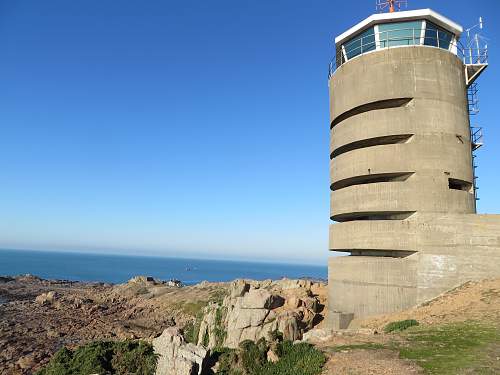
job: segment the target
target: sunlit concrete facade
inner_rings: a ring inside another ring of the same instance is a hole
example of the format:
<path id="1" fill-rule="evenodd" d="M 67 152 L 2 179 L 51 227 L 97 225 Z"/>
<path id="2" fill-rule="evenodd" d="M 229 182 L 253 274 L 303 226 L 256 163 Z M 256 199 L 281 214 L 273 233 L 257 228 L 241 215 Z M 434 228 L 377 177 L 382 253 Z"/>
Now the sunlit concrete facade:
<path id="1" fill-rule="evenodd" d="M 426 301 L 468 280 L 500 276 L 500 215 L 476 215 L 465 65 L 457 56 L 453 44 L 461 31 L 461 27 L 429 10 L 412 12 L 400 12 L 397 20 L 381 15 L 352 31 L 353 35 L 378 22 L 414 21 L 427 20 L 427 25 L 437 25 L 448 32 L 452 41 L 445 48 L 425 45 L 426 30 L 409 31 L 413 45 L 380 48 L 380 34 L 374 37 L 373 50 L 349 58 L 341 39 L 337 44 L 337 51 L 345 57 L 330 78 L 330 129 L 331 219 L 336 222 L 330 226 L 329 250 L 350 254 L 343 257 L 331 257 L 329 263 L 329 311 L 331 322 L 339 321 L 331 316 L 338 314 L 353 314 L 354 319 L 401 310 Z M 340 36 L 345 40 L 350 34 Z"/>

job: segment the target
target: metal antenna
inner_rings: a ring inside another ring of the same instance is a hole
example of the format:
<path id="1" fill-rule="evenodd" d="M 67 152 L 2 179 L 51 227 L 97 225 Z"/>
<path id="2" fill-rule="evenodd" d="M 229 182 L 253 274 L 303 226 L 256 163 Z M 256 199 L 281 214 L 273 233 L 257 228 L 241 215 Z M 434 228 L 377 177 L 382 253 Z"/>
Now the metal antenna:
<path id="1" fill-rule="evenodd" d="M 487 49 L 487 44 L 486 42 L 488 39 L 484 37 L 478 31 L 471 36 L 471 31 L 478 28 L 480 30 L 482 30 L 484 26 L 483 18 L 479 16 L 479 22 L 476 24 L 466 29 L 467 39 L 465 43 L 465 51 L 468 56 L 468 61 L 465 61 L 469 64 L 480 64 L 487 63 L 488 54 Z"/>
<path id="2" fill-rule="evenodd" d="M 408 1 L 409 0 L 376 0 L 376 10 L 381 13 L 387 11 L 387 10 L 391 13 L 392 13 L 396 11 L 400 11 L 402 7 L 403 6 L 407 7 Z"/>

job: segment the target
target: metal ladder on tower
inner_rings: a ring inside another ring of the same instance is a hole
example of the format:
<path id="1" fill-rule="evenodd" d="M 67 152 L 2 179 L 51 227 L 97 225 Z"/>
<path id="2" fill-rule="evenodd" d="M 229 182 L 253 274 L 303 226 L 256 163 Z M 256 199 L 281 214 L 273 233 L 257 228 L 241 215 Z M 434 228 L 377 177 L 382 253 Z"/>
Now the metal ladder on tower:
<path id="1" fill-rule="evenodd" d="M 477 157 L 476 151 L 483 145 L 483 136 L 482 127 L 474 126 L 471 125 L 470 128 L 471 151 L 472 161 L 473 183 L 473 189 L 475 200 L 479 200 L 478 193 L 479 188 L 477 182 L 478 176 L 476 171 L 478 166 L 476 157 Z"/>
<path id="2" fill-rule="evenodd" d="M 467 36 L 466 46 L 462 46 L 463 61 L 465 68 L 465 77 L 467 90 L 468 110 L 469 114 L 471 153 L 472 161 L 473 183 L 473 190 L 475 201 L 479 201 L 478 192 L 479 188 L 477 184 L 478 175 L 476 171 L 478 167 L 476 151 L 483 145 L 483 133 L 482 128 L 473 123 L 473 117 L 479 113 L 478 86 L 476 80 L 480 75 L 488 66 L 488 46 L 482 42 L 483 37 L 477 33 L 471 36 L 470 31 L 476 28 L 483 29 L 483 20 L 480 16 L 479 23 L 466 30 Z"/>

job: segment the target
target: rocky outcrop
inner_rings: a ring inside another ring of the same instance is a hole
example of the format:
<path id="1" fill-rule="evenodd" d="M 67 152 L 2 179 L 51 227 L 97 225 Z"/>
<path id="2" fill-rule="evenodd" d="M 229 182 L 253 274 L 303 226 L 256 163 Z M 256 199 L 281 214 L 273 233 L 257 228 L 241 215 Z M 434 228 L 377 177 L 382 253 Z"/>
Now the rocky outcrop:
<path id="1" fill-rule="evenodd" d="M 39 304 L 40 305 L 50 305 L 54 303 L 56 299 L 57 294 L 53 291 L 49 291 L 49 292 L 39 295 L 35 298 L 35 302 Z"/>
<path id="2" fill-rule="evenodd" d="M 204 371 L 207 354 L 207 350 L 202 347 L 189 343 L 185 342 L 180 330 L 174 327 L 164 329 L 162 334 L 153 340 L 153 345 L 155 353 L 159 355 L 156 372 L 156 375 L 200 375 Z"/>
<path id="3" fill-rule="evenodd" d="M 310 329 L 320 322 L 322 318 L 320 314 L 322 307 L 319 300 L 313 292 L 315 285 L 312 281 L 283 279 L 279 281 L 256 281 L 236 280 L 230 286 L 228 296 L 220 303 L 211 304 L 205 309 L 198 336 L 198 344 L 211 348 L 222 346 L 236 349 L 240 343 L 246 340 L 256 341 L 262 338 L 269 339 L 273 332 L 279 331 L 285 339 L 293 341 L 301 339 L 304 332 Z"/>
<path id="4" fill-rule="evenodd" d="M 129 285 L 134 285 L 149 286 L 160 285 L 179 288 L 183 287 L 183 283 L 179 280 L 175 279 L 171 279 L 166 281 L 154 278 L 150 276 L 136 276 L 132 278 L 126 283 Z"/>
<path id="5" fill-rule="evenodd" d="M 288 280 L 278 281 L 252 281 L 240 280 L 233 283 L 214 283 L 204 282 L 193 286 L 175 287 L 167 282 L 144 276 L 137 277 L 124 284 L 112 285 L 101 283 L 82 283 L 64 280 L 44 280 L 32 275 L 14 277 L 2 276 L 0 282 L 0 375 L 30 375 L 35 373 L 48 362 L 51 356 L 64 345 L 78 346 L 92 341 L 107 340 L 141 339 L 149 341 L 162 334 L 165 329 L 172 326 L 185 327 L 189 340 L 198 341 L 207 349 L 248 338 L 252 339 L 264 336 L 276 327 L 292 339 L 300 337 L 307 329 L 307 322 L 314 314 L 307 309 L 307 297 L 319 301 L 319 310 L 326 300 L 326 289 L 324 284 Z M 205 310 L 202 323 L 201 310 L 208 301 L 218 301 Z M 276 357 L 270 352 L 269 358 Z M 190 357 L 181 353 L 182 358 Z"/>

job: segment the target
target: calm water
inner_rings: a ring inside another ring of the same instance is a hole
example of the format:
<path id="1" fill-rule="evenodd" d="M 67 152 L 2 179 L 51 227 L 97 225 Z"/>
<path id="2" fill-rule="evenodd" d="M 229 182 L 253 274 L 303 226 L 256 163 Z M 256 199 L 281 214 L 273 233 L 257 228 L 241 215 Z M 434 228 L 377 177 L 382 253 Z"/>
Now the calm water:
<path id="1" fill-rule="evenodd" d="M 4 250 L 0 250 L 0 275 L 14 275 L 30 273 L 44 278 L 55 279 L 64 279 L 82 281 L 98 281 L 114 283 L 121 283 L 137 275 L 146 275 L 161 279 L 178 279 L 187 284 L 193 284 L 204 280 L 211 281 L 228 281 L 238 278 L 261 279 L 278 279 L 283 277 L 294 278 L 304 277 L 327 278 L 327 267 L 304 265 L 269 263 L 258 263 L 229 261 L 151 257 L 52 252 Z"/>

